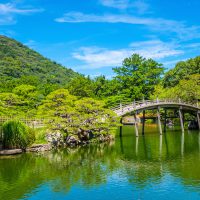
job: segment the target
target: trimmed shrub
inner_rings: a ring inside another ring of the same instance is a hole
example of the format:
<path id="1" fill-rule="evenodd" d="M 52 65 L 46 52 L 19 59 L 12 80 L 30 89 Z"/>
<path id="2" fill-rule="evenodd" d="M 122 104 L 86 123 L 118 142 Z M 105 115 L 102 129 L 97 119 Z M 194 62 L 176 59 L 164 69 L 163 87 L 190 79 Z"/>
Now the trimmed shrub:
<path id="1" fill-rule="evenodd" d="M 19 148 L 24 149 L 28 146 L 32 144 L 35 140 L 35 135 L 34 130 L 30 128 L 23 123 L 19 121 L 15 120 L 11 120 L 6 122 L 3 124 L 3 140 L 2 140 L 4 148 Z"/>

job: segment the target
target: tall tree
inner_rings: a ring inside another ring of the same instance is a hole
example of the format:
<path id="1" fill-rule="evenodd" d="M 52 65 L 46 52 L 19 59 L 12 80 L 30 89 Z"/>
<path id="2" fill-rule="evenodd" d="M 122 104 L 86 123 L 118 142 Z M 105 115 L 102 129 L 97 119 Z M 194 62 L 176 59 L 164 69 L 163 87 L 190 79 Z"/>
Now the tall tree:
<path id="1" fill-rule="evenodd" d="M 120 86 L 119 90 L 121 94 L 125 94 L 127 98 L 134 99 L 141 99 L 142 97 L 149 98 L 150 94 L 154 91 L 154 87 L 159 83 L 161 79 L 161 77 L 162 73 L 163 75 L 164 69 L 161 64 L 151 59 L 146 59 L 137 54 L 133 54 L 130 58 L 125 58 L 123 62 L 121 67 L 117 67 L 113 69 L 116 74 L 116 75 L 115 79 L 120 82 Z"/>
<path id="2" fill-rule="evenodd" d="M 200 100 L 200 75 L 198 74 L 193 74 L 195 75 L 191 75 L 184 79 L 180 80 L 178 84 L 173 87 L 170 87 L 164 88 L 161 84 L 156 86 L 154 94 L 150 97 L 156 99 L 154 98 L 158 97 L 162 99 L 179 99 L 179 98 L 185 101 L 189 101 L 195 103 Z"/>
<path id="3" fill-rule="evenodd" d="M 51 119 L 48 123 L 51 128 L 61 130 L 68 134 L 77 134 L 79 129 L 86 131 L 91 131 L 94 133 L 105 133 L 103 134 L 109 133 L 116 130 L 115 129 L 118 124 L 118 120 L 114 112 L 104 108 L 104 102 L 92 99 L 93 98 L 83 98 L 79 100 L 74 96 L 69 94 L 68 90 L 63 89 L 59 89 L 49 94 L 43 102 L 42 106 L 39 106 L 38 113 L 39 117 L 41 115 L 47 117 Z"/>
<path id="4" fill-rule="evenodd" d="M 87 77 L 86 77 L 82 75 L 81 75 L 79 76 L 78 76 L 71 80 L 67 86 L 68 91 L 69 89 L 70 94 L 77 96 L 84 97 L 94 97 L 94 87 L 93 80 L 91 80 L 89 76 Z"/>
<path id="5" fill-rule="evenodd" d="M 163 82 L 163 86 L 166 87 L 173 87 L 179 83 L 179 81 L 185 78 L 186 78 L 191 75 L 196 74 L 200 74 L 200 56 L 193 58 L 186 61 L 182 61 L 177 63 L 175 67 L 167 72 L 164 77 Z"/>

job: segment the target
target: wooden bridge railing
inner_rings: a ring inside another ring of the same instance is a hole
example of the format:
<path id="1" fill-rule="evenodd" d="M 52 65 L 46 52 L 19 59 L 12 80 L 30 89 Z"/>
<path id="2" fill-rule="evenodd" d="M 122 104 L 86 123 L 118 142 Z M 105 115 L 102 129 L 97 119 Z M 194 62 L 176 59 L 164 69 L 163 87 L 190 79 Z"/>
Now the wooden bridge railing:
<path id="1" fill-rule="evenodd" d="M 182 132 L 184 132 L 184 114 L 182 110 L 184 106 L 190 109 L 197 111 L 197 121 L 200 129 L 200 108 L 197 101 L 197 103 L 186 102 L 179 99 L 170 99 L 158 100 L 160 99 L 152 100 L 144 100 L 144 99 L 141 101 L 134 101 L 125 105 L 121 103 L 119 106 L 112 108 L 113 111 L 119 116 L 123 117 L 124 115 L 129 113 L 133 111 L 139 111 L 143 110 L 143 134 L 144 132 L 145 110 L 149 108 L 153 108 L 157 109 L 157 116 L 159 131 L 161 135 L 162 133 L 162 128 L 160 110 L 161 106 L 166 107 L 168 106 L 171 107 L 172 105 L 178 107 L 180 121 Z M 135 112 L 133 113 L 134 119 L 134 123 L 136 136 L 140 135 L 138 133 L 137 112 Z M 166 131 L 166 108 L 165 111 L 165 122 L 164 126 Z M 120 134 L 121 136 L 121 132 L 120 130 Z"/>
<path id="2" fill-rule="evenodd" d="M 132 108 L 133 110 L 138 108 L 142 106 L 149 106 L 147 105 L 151 106 L 159 104 L 179 104 L 183 105 L 190 106 L 197 108 L 199 108 L 200 110 L 198 102 L 197 103 L 191 102 L 187 102 L 180 99 L 166 99 L 162 100 L 164 99 L 159 100 L 161 99 L 157 99 L 155 100 L 150 100 L 134 101 L 129 103 L 123 104 L 121 103 L 117 106 L 111 108 L 112 110 L 118 112 L 116 111 L 122 110 L 126 108 Z"/>

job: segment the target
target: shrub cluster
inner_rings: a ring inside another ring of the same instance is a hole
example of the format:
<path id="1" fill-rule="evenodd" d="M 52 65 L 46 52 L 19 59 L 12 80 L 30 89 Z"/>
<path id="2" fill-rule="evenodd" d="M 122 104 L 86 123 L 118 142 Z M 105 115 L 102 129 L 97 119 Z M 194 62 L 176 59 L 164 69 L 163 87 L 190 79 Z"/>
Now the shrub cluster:
<path id="1" fill-rule="evenodd" d="M 35 140 L 35 135 L 34 130 L 30 128 L 23 123 L 19 121 L 15 120 L 12 120 L 8 121 L 3 124 L 3 139 L 2 137 L 3 147 L 6 148 L 19 148 L 24 149 L 28 146 L 32 144 Z"/>

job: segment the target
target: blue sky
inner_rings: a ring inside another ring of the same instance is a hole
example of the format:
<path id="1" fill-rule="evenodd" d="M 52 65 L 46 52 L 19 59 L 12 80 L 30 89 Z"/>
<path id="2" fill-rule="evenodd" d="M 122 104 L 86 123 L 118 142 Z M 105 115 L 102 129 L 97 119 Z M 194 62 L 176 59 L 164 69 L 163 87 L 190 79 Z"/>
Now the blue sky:
<path id="1" fill-rule="evenodd" d="M 104 73 L 108 78 L 113 75 L 112 68 L 121 65 L 123 59 L 134 53 L 138 53 L 147 58 L 152 58 L 164 64 L 164 67 L 168 69 L 174 67 L 176 62 L 200 55 L 200 20 L 199 16 L 200 0 L 170 0 L 166 1 L 160 0 L 15 0 L 11 1 L 5 0 L 0 0 L 0 33 L 13 38 L 25 44 L 45 56 L 79 72 L 94 77 Z"/>

